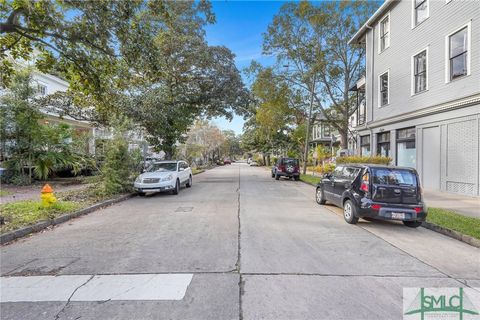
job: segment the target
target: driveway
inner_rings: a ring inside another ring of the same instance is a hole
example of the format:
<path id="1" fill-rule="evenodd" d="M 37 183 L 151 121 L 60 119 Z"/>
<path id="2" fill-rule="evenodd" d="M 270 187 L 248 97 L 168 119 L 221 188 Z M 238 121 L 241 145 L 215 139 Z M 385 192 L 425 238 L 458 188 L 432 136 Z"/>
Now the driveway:
<path id="1" fill-rule="evenodd" d="M 301 182 L 271 179 L 266 169 L 236 164 L 210 170 L 195 177 L 192 189 L 182 189 L 178 196 L 163 194 L 134 198 L 69 222 L 47 231 L 2 247 L 0 264 L 2 276 L 1 299 L 0 319 L 349 319 L 402 319 L 402 289 L 408 287 L 480 287 L 480 250 L 463 243 L 422 228 L 411 229 L 399 224 L 361 221 L 355 226 L 346 224 L 333 206 L 318 206 L 314 200 L 314 188 Z"/>

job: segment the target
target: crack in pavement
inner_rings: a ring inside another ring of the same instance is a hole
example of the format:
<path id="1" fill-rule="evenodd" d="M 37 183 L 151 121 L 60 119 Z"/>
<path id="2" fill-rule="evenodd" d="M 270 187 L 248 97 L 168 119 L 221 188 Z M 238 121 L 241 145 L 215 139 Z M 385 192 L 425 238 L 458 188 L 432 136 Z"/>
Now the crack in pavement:
<path id="1" fill-rule="evenodd" d="M 237 245 L 238 243 L 237 252 L 237 258 L 236 267 L 239 274 L 239 284 L 238 282 L 239 288 L 239 320 L 243 320 L 243 316 L 242 297 L 244 293 L 244 281 L 242 277 L 241 268 L 241 207 L 240 203 L 241 173 L 241 168 L 239 165 L 238 170 L 238 186 L 236 190 L 237 196 L 237 208 L 238 230 L 238 234 Z"/>
<path id="2" fill-rule="evenodd" d="M 240 199 L 241 177 L 241 170 L 239 165 L 238 174 L 238 187 L 236 191 L 238 195 L 237 200 L 237 207 L 238 229 L 238 235 L 237 262 L 236 264 L 239 275 L 239 320 L 243 320 L 243 312 L 242 299 L 244 292 L 244 281 L 242 277 L 241 270 L 241 215 Z"/>
<path id="3" fill-rule="evenodd" d="M 84 286 L 89 282 L 95 277 L 95 275 L 91 275 L 91 277 L 86 281 L 82 284 L 76 288 L 74 290 L 70 296 L 69 297 L 66 303 L 59 312 L 55 315 L 54 319 L 57 320 L 59 319 L 61 313 L 64 312 L 64 311 L 69 304 L 73 296 L 80 288 Z"/>

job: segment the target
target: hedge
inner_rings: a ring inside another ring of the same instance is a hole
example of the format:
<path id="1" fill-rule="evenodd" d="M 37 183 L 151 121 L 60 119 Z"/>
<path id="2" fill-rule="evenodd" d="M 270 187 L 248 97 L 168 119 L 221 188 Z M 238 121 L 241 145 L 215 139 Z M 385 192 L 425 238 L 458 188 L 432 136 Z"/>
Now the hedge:
<path id="1" fill-rule="evenodd" d="M 378 156 L 366 157 L 368 156 L 346 156 L 344 157 L 340 157 L 336 158 L 336 163 L 338 164 L 355 163 L 376 164 L 380 164 L 389 165 L 392 160 L 392 159 L 388 157 Z"/>

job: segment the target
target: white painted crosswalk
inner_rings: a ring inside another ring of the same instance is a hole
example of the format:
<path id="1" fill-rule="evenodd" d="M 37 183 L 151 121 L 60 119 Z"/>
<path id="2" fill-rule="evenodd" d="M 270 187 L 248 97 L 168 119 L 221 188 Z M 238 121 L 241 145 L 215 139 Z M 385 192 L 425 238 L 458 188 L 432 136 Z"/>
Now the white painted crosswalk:
<path id="1" fill-rule="evenodd" d="M 0 277 L 0 302 L 32 302 L 55 301 L 89 301 L 126 300 L 130 301 L 137 300 L 182 300 L 194 274 L 128 274 L 126 275 L 73 275 L 51 276 L 7 277 Z"/>

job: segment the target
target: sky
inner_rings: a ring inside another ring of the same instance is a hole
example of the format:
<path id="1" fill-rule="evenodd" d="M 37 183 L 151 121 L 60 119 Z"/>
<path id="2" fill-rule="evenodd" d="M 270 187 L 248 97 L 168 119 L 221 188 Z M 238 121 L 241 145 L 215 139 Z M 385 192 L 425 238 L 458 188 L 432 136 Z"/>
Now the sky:
<path id="1" fill-rule="evenodd" d="M 262 45 L 263 33 L 266 32 L 268 26 L 272 21 L 274 16 L 279 10 L 283 3 L 279 1 L 212 1 L 213 9 L 216 16 L 216 24 L 207 26 L 206 30 L 207 40 L 210 45 L 223 45 L 230 49 L 236 56 L 235 62 L 240 72 L 244 68 L 249 66 L 251 61 L 255 60 L 264 65 L 272 64 L 275 61 L 273 57 L 262 56 Z M 243 124 L 244 122 L 242 117 L 235 116 L 231 122 L 222 118 L 213 119 L 213 122 L 222 130 L 228 129 L 233 130 L 238 134 L 242 133 Z"/>

